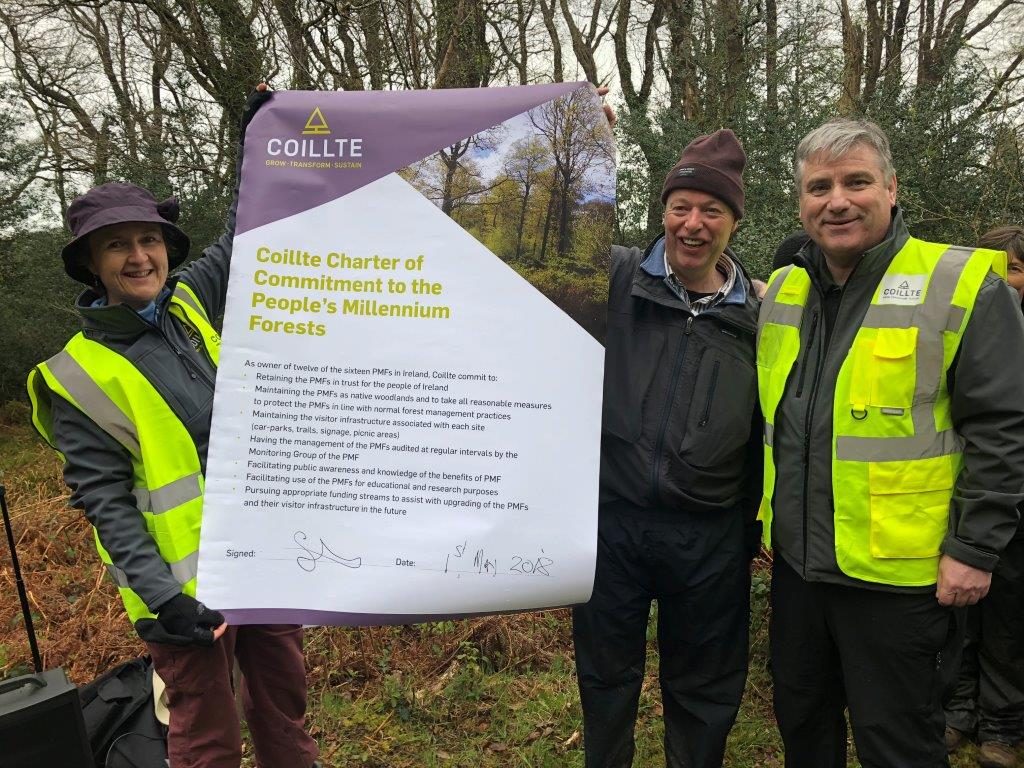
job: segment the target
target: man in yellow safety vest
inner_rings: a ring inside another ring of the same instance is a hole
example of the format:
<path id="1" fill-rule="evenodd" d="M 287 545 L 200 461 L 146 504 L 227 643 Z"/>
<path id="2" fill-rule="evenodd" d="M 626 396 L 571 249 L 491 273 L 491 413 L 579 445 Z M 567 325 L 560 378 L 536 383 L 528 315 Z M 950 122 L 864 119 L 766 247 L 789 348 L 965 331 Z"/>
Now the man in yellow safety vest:
<path id="1" fill-rule="evenodd" d="M 962 638 L 958 609 L 985 595 L 1000 552 L 1017 528 L 1017 505 L 1024 500 L 1024 401 L 1017 393 L 1024 357 L 1024 325 L 1013 295 L 1000 278 L 1007 266 L 1002 252 L 925 242 L 910 236 L 896 201 L 897 185 L 887 136 L 872 122 L 841 118 L 809 132 L 797 149 L 794 168 L 802 223 L 810 238 L 791 264 L 772 274 L 757 324 L 759 395 L 765 419 L 765 479 L 761 510 L 766 542 L 774 548 L 771 642 L 775 705 L 788 768 L 844 768 L 847 742 L 844 709 L 848 708 L 859 758 L 864 768 L 946 766 L 942 700 Z"/>

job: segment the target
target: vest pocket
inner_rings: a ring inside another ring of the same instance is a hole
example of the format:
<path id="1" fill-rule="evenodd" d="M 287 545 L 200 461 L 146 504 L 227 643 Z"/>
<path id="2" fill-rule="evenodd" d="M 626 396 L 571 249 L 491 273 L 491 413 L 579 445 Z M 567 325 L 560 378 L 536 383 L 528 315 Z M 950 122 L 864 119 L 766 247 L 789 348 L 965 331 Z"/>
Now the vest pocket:
<path id="1" fill-rule="evenodd" d="M 954 478 L 951 458 L 946 455 L 934 458 L 900 462 L 870 463 L 868 467 L 870 496 L 870 525 L 869 540 L 870 554 L 877 558 L 929 558 L 938 556 L 941 543 L 948 529 L 950 497 Z"/>
<path id="2" fill-rule="evenodd" d="M 756 394 L 756 373 L 753 366 L 724 352 L 707 351 L 703 355 L 693 386 L 687 423 L 679 444 L 680 455 L 692 466 L 705 468 L 716 467 L 735 458 L 749 439 Z"/>
<path id="3" fill-rule="evenodd" d="M 879 328 L 873 338 L 859 336 L 854 343 L 854 365 L 851 372 L 850 393 L 851 404 L 857 411 L 868 405 L 884 408 L 908 409 L 913 405 L 916 377 L 917 327 L 907 328 Z"/>

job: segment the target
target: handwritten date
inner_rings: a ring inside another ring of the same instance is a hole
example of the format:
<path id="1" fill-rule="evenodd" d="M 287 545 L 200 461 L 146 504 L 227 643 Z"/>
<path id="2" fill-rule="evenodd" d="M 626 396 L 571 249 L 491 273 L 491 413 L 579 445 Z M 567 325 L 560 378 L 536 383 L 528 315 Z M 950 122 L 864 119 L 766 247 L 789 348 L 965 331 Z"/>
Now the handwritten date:
<path id="1" fill-rule="evenodd" d="M 511 565 L 503 569 L 498 558 L 490 556 L 483 548 L 476 549 L 473 554 L 472 565 L 460 568 L 460 562 L 469 549 L 469 541 L 464 541 L 454 547 L 453 551 L 446 554 L 444 569 L 445 573 L 453 572 L 460 575 L 464 573 L 482 575 L 496 576 L 500 573 L 526 575 L 551 576 L 550 568 L 554 565 L 554 560 L 546 555 L 542 548 L 538 556 L 530 558 L 519 555 L 511 555 Z"/>

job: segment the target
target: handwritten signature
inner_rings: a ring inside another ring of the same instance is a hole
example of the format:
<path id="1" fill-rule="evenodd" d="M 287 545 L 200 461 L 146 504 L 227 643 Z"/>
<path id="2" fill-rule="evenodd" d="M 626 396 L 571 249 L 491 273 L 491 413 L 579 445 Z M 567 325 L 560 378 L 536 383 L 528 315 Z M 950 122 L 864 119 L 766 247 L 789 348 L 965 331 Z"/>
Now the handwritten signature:
<path id="1" fill-rule="evenodd" d="M 305 571 L 311 572 L 316 569 L 318 561 L 323 560 L 335 563 L 351 569 L 356 569 L 362 566 L 362 557 L 345 558 L 335 553 L 321 537 L 318 545 L 307 546 L 306 542 L 310 539 L 304 531 L 296 531 L 293 536 L 293 540 L 304 552 L 296 558 L 296 564 Z"/>

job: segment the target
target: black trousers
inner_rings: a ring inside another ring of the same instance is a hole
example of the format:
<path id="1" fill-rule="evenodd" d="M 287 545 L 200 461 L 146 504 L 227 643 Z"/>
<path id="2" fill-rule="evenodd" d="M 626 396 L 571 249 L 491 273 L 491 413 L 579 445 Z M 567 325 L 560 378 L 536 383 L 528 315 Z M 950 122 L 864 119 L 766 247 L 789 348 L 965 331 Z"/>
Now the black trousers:
<path id="1" fill-rule="evenodd" d="M 933 593 L 898 593 L 806 581 L 777 555 L 774 562 L 771 595 L 770 649 L 776 715 L 784 744 L 786 768 L 846 768 L 847 728 L 843 710 L 848 709 L 858 756 L 863 768 L 934 768 L 948 766 L 943 737 L 944 721 L 942 702 L 952 683 L 956 660 L 963 635 L 957 612 L 939 605 Z"/>
<path id="2" fill-rule="evenodd" d="M 964 655 L 954 695 L 946 707 L 946 723 L 965 733 L 977 733 L 979 741 L 1000 741 L 1012 745 L 1024 739 L 1024 535 L 1018 533 L 1001 555 L 999 565 L 994 573 L 990 591 L 984 600 L 968 609 L 967 636 L 964 645 Z"/>
<path id="3" fill-rule="evenodd" d="M 749 568 L 743 540 L 743 527 L 740 512 L 704 515 L 633 510 L 601 511 L 595 584 L 592 600 L 572 611 L 577 670 L 584 720 L 584 740 L 587 768 L 629 768 L 635 752 L 633 734 L 645 665 L 647 624 L 652 600 L 658 600 L 659 675 L 664 709 L 666 764 L 672 768 L 719 768 L 722 764 L 726 738 L 736 716 L 745 683 L 747 664 L 749 608 Z"/>

